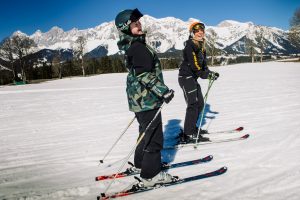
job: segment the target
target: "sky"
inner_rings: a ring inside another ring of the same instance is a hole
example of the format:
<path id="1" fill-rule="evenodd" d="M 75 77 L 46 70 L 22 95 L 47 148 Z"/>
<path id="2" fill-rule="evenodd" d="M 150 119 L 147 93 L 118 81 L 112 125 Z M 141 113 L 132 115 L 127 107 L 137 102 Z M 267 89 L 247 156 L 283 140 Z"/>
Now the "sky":
<path id="1" fill-rule="evenodd" d="M 73 28 L 84 29 L 94 27 L 104 22 L 113 21 L 120 10 L 137 8 L 143 13 L 157 18 L 170 17 L 174 17 L 186 21 L 190 18 L 194 18 L 199 19 L 210 26 L 215 26 L 224 20 L 228 19 L 243 22 L 251 21 L 255 24 L 276 27 L 286 30 L 289 30 L 289 21 L 296 9 L 300 7 L 300 0 L 232 0 L 210 0 L 208 1 L 194 0 L 185 1 L 181 0 L 146 0 L 142 1 L 134 0 L 66 0 L 45 0 L 41 1 L 35 0 L 1 0 L 0 25 L 0 40 L 19 30 L 29 35 L 33 34 L 37 29 L 43 32 L 49 31 L 53 26 L 57 26 L 67 31 Z"/>

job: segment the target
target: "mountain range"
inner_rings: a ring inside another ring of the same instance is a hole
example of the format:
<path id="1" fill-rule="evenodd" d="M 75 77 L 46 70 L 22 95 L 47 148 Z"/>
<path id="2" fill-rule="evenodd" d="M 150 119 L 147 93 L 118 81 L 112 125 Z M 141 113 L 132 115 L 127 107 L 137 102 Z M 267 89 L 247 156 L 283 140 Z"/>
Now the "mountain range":
<path id="1" fill-rule="evenodd" d="M 250 41 L 254 45 L 257 52 L 260 52 L 258 43 L 263 43 L 264 53 L 271 54 L 289 54 L 297 52 L 297 49 L 291 45 L 287 38 L 288 32 L 278 28 L 256 25 L 251 22 L 239 22 L 231 20 L 224 20 L 216 26 L 206 26 L 206 33 L 207 41 L 209 46 L 214 46 L 224 54 L 246 54 L 246 43 Z M 119 52 L 117 42 L 119 38 L 118 33 L 113 21 L 103 23 L 96 27 L 80 30 L 76 28 L 66 31 L 56 26 L 44 33 L 38 30 L 33 34 L 28 36 L 36 42 L 37 46 L 34 51 L 36 52 L 43 51 L 42 56 L 46 51 L 51 52 L 63 49 L 72 49 L 73 44 L 79 36 L 83 36 L 87 39 L 86 54 L 89 57 L 100 57 L 108 55 L 113 55 Z M 188 27 L 191 22 L 196 21 L 196 19 L 190 18 L 187 22 L 173 17 L 169 17 L 158 19 L 145 14 L 141 21 L 144 31 L 147 31 L 147 43 L 151 45 L 158 53 L 165 53 L 184 49 L 184 43 L 189 36 Z M 25 34 L 17 30 L 14 34 Z M 215 37 L 215 42 L 212 44 L 212 37 Z"/>

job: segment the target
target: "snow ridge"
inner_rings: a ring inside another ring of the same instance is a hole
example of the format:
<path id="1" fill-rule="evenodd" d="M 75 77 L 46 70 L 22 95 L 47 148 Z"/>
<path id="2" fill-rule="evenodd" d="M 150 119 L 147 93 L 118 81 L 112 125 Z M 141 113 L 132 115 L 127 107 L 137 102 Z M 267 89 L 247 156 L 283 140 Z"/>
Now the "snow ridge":
<path id="1" fill-rule="evenodd" d="M 107 48 L 107 55 L 112 55 L 118 52 L 117 42 L 119 38 L 118 33 L 113 21 L 109 22 L 105 22 L 95 27 L 82 30 L 76 28 L 66 31 L 56 26 L 44 33 L 38 30 L 30 36 L 38 45 L 37 51 L 45 48 L 54 50 L 63 48 L 64 49 L 71 49 L 78 36 L 83 36 L 87 38 L 87 52 L 89 52 L 100 46 Z M 244 39 L 245 37 L 257 43 L 258 34 L 262 31 L 263 38 L 271 44 L 275 51 L 286 50 L 287 32 L 278 28 L 256 25 L 252 22 L 245 22 L 245 23 L 232 20 L 224 20 L 216 26 L 207 26 L 207 38 L 211 37 L 213 30 L 217 35 L 217 42 L 215 46 L 220 49 L 225 49 Z M 201 20 L 191 18 L 186 22 L 173 17 L 162 18 L 158 19 L 145 14 L 141 21 L 144 30 L 147 31 L 147 41 L 158 53 L 163 53 L 171 49 L 183 50 L 184 44 L 189 35 L 188 28 L 191 22 Z M 25 34 L 20 31 L 16 31 L 14 34 Z"/>

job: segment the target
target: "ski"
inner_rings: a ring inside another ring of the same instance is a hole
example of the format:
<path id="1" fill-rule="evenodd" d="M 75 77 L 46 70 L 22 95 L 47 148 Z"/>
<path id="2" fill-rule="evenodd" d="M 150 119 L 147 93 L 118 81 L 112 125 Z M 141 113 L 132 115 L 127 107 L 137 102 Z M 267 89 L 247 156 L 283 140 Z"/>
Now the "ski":
<path id="1" fill-rule="evenodd" d="M 182 162 L 178 163 L 170 164 L 163 163 L 163 167 L 162 165 L 163 170 L 167 170 L 175 168 L 183 167 L 193 165 L 204 163 L 211 161 L 214 158 L 212 157 L 214 156 L 210 155 L 199 159 L 187 161 L 186 162 Z"/>
<path id="2" fill-rule="evenodd" d="M 162 167 L 164 171 L 165 170 L 182 167 L 199 164 L 208 162 L 212 160 L 214 156 L 210 155 L 199 159 L 187 161 L 186 162 L 174 163 L 172 164 L 162 163 Z M 128 170 L 125 171 L 118 174 L 105 175 L 101 176 L 97 176 L 95 179 L 96 181 L 100 181 L 110 179 L 117 178 L 121 178 L 125 177 L 140 174 L 137 172 L 135 172 Z M 129 164 L 132 165 L 133 167 L 133 164 Z"/>
<path id="3" fill-rule="evenodd" d="M 206 173 L 188 177 L 179 179 L 181 178 L 176 177 L 174 181 L 169 183 L 161 184 L 159 184 L 153 187 L 141 187 L 137 184 L 133 185 L 131 189 L 119 192 L 117 192 L 113 194 L 107 195 L 103 193 L 101 193 L 101 196 L 99 196 L 98 195 L 97 200 L 104 200 L 108 199 L 121 197 L 130 195 L 144 192 L 149 191 L 155 189 L 172 186 L 180 184 L 198 180 L 216 176 L 218 176 L 225 173 L 227 170 L 226 166 L 211 172 Z"/>
<path id="4" fill-rule="evenodd" d="M 210 139 L 210 141 L 197 143 L 180 144 L 174 146 L 170 146 L 164 147 L 164 150 L 171 149 L 180 149 L 185 147 L 194 146 L 196 148 L 198 147 L 196 146 L 207 145 L 217 143 L 222 143 L 234 141 L 244 140 L 248 138 L 249 138 L 250 135 L 249 134 L 245 134 L 245 135 L 237 137 L 225 139 Z"/>
<path id="5" fill-rule="evenodd" d="M 242 127 L 234 128 L 236 129 L 231 129 L 227 130 L 219 131 L 208 132 L 208 134 L 216 134 L 231 133 L 235 133 L 240 132 L 244 130 L 244 127 L 240 126 Z"/>

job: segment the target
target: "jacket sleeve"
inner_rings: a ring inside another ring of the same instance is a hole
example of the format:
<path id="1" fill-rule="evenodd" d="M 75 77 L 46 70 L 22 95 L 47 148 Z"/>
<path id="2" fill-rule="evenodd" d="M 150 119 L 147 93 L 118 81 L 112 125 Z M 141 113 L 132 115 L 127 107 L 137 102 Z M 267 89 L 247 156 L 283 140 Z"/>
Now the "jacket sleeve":
<path id="1" fill-rule="evenodd" d="M 185 50 L 186 55 L 188 60 L 188 62 L 192 70 L 197 76 L 202 78 L 203 79 L 207 79 L 210 71 L 208 69 L 206 65 L 206 53 L 201 51 L 197 54 L 191 45 L 186 45 Z"/>
<path id="2" fill-rule="evenodd" d="M 151 91 L 159 97 L 162 98 L 164 94 L 168 92 L 169 90 L 169 88 L 156 76 L 154 72 L 145 72 L 137 76 L 138 79 L 140 83 L 146 87 L 147 89 Z"/>

